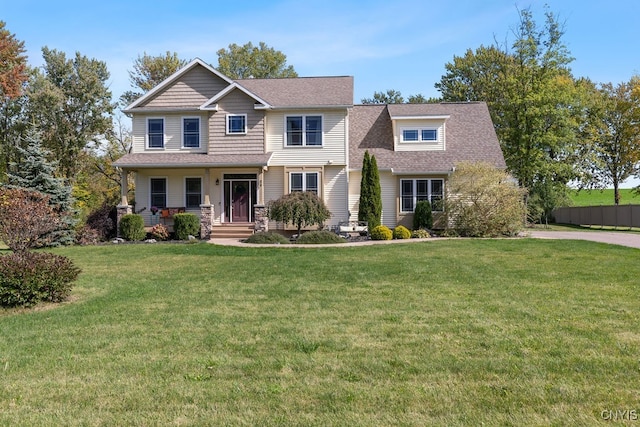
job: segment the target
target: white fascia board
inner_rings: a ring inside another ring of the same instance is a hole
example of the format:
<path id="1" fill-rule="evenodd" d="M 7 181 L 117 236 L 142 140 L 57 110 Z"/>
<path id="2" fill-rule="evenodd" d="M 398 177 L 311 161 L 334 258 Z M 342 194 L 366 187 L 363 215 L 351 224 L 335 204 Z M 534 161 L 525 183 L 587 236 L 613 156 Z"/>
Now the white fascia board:
<path id="1" fill-rule="evenodd" d="M 265 106 L 266 109 L 270 107 L 268 103 L 236 82 L 232 82 L 231 84 L 211 98 L 200 107 L 202 109 L 207 109 L 212 104 L 217 104 L 217 102 L 232 91 L 236 89 L 240 90 L 247 95 L 252 98 L 259 103 Z"/>
<path id="2" fill-rule="evenodd" d="M 200 59 L 196 58 L 184 67 L 178 70 L 158 85 L 132 103 L 124 109 L 124 112 L 128 112 L 132 109 L 145 102 L 145 101 L 175 82 L 178 79 L 196 66 L 199 65 L 203 67 L 223 80 L 230 84 L 234 81 L 224 75 L 214 68 Z"/>

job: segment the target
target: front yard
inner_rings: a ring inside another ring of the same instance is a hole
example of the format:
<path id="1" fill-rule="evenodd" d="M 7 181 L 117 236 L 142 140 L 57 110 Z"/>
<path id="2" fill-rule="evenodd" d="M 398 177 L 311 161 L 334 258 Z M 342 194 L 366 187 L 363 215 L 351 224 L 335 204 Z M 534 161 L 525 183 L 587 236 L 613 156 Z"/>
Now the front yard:
<path id="1" fill-rule="evenodd" d="M 640 335 L 638 250 L 587 242 L 522 240 L 440 240 L 421 243 L 311 249 L 222 247 L 206 244 L 126 245 L 63 248 L 55 252 L 69 256 L 83 269 L 70 302 L 54 307 L 40 307 L 30 311 L 0 310 L 0 425 L 462 425 L 589 425 L 603 420 L 610 411 L 638 410 Z"/>

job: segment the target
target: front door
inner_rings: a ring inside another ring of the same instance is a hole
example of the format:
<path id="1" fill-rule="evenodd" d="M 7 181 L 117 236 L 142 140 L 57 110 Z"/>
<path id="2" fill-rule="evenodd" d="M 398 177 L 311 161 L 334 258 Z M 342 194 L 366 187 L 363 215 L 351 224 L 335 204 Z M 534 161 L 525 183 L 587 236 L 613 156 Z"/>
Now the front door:
<path id="1" fill-rule="evenodd" d="M 250 199 L 249 194 L 249 181 L 231 181 L 231 214 L 232 222 L 249 222 L 249 203 Z"/>

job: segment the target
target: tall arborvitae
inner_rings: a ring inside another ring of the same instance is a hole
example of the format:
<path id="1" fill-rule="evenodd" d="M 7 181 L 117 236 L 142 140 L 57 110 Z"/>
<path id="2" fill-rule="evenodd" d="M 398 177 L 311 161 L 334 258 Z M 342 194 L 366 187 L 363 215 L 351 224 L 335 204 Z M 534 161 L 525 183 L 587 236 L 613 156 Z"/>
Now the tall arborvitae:
<path id="1" fill-rule="evenodd" d="M 11 171 L 7 174 L 9 187 L 35 190 L 50 196 L 49 203 L 61 217 L 62 227 L 55 231 L 53 236 L 49 236 L 53 245 L 73 243 L 75 235 L 74 228 L 77 222 L 74 217 L 72 190 L 70 186 L 66 185 L 63 179 L 55 177 L 56 163 L 50 162 L 47 158 L 50 153 L 42 147 L 38 133 L 30 129 L 26 139 L 24 148 L 18 143 L 17 147 L 19 161 L 11 163 Z"/>
<path id="2" fill-rule="evenodd" d="M 369 178 L 371 183 L 370 186 L 370 198 L 371 208 L 369 222 L 370 229 L 381 224 L 382 206 L 381 189 L 379 173 L 375 156 L 373 154 L 370 159 L 370 165 Z"/>
<path id="3" fill-rule="evenodd" d="M 369 178 L 370 172 L 370 156 L 367 150 L 365 152 L 362 166 L 361 179 L 360 194 L 358 214 L 358 221 L 368 221 L 370 214 L 370 205 L 371 207 L 370 198 L 371 192 L 369 184 L 370 180 Z"/>

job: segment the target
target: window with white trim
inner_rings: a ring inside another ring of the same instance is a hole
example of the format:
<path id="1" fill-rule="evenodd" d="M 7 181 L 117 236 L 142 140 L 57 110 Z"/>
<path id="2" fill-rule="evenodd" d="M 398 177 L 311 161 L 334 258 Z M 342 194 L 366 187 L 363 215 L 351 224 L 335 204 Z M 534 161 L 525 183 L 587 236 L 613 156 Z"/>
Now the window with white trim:
<path id="1" fill-rule="evenodd" d="M 438 142 L 438 128 L 406 128 L 402 130 L 402 142 Z"/>
<path id="2" fill-rule="evenodd" d="M 187 118 L 183 118 L 183 148 L 200 148 L 200 119 L 197 117 L 189 117 Z"/>
<path id="3" fill-rule="evenodd" d="M 247 118 L 246 114 L 227 114 L 226 119 L 226 134 L 247 134 L 247 125 L 246 127 Z"/>
<path id="4" fill-rule="evenodd" d="M 150 206 L 156 207 L 160 209 L 167 207 L 167 182 L 166 178 L 150 178 Z"/>
<path id="5" fill-rule="evenodd" d="M 307 191 L 312 192 L 319 196 L 319 172 L 289 172 L 289 188 L 290 192 L 300 191 L 301 192 Z"/>
<path id="6" fill-rule="evenodd" d="M 416 204 L 421 201 L 426 200 L 430 202 L 433 211 L 443 211 L 444 183 L 444 179 L 400 179 L 401 202 L 401 212 L 406 213 L 414 212 Z"/>
<path id="7" fill-rule="evenodd" d="M 190 209 L 199 208 L 202 203 L 202 179 L 198 177 L 189 177 L 185 179 L 185 208 Z"/>
<path id="8" fill-rule="evenodd" d="M 290 147 L 297 146 L 322 146 L 323 141 L 322 128 L 322 116 L 286 116 L 286 128 L 285 145 Z"/>
<path id="9" fill-rule="evenodd" d="M 164 148 L 164 118 L 147 118 L 147 142 L 148 148 Z"/>

